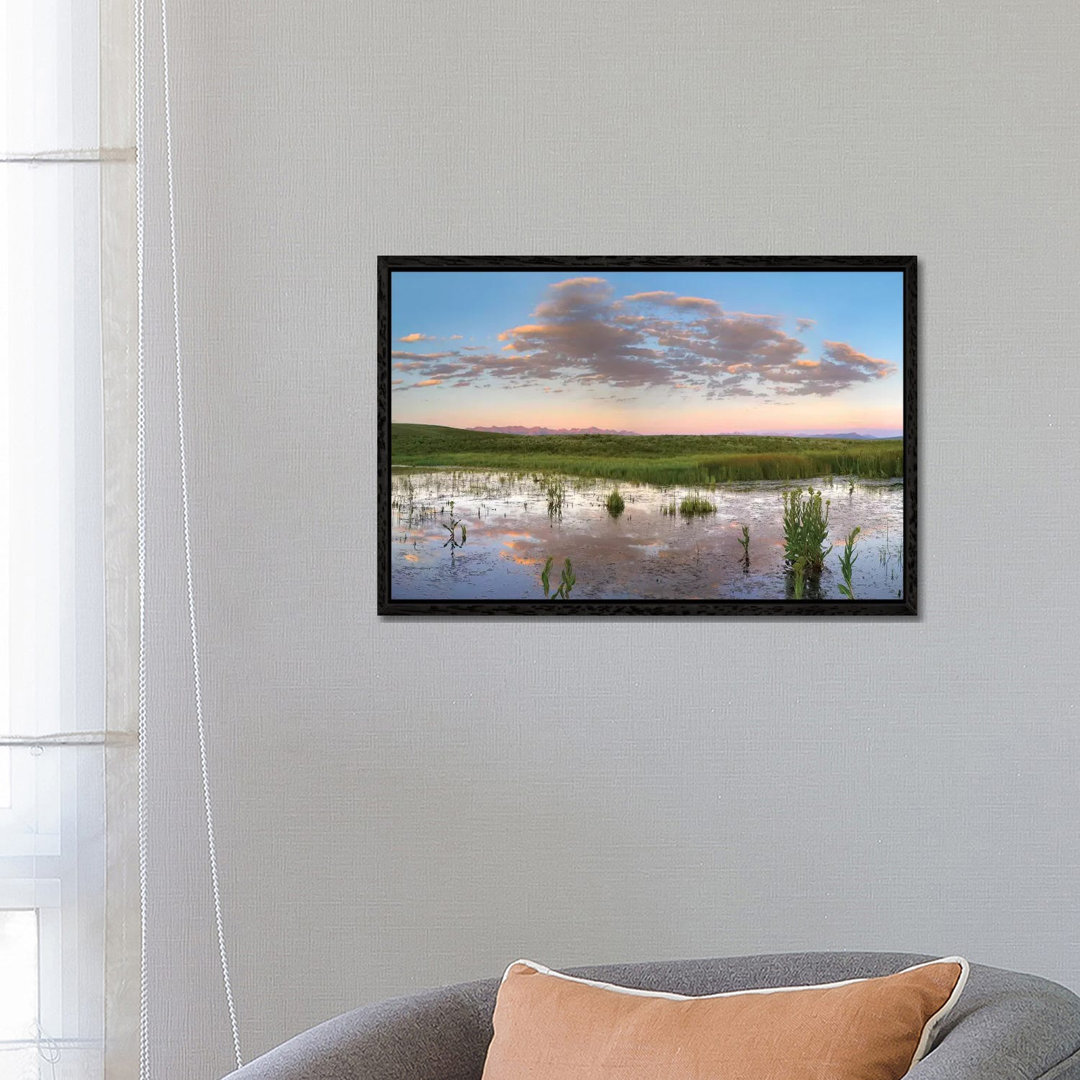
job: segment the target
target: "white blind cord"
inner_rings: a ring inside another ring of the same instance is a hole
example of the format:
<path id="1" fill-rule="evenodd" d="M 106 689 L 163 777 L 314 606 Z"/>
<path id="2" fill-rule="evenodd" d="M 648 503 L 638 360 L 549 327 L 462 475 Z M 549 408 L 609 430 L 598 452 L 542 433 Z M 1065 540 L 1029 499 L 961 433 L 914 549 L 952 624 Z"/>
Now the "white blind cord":
<path id="1" fill-rule="evenodd" d="M 148 1008 L 147 927 L 148 902 L 147 869 L 148 828 L 146 734 L 147 726 L 145 596 L 146 510 L 145 334 L 144 311 L 145 205 L 145 0 L 135 0 L 136 239 L 138 308 L 137 505 L 138 509 L 139 664 L 138 831 L 141 932 L 139 1080 L 150 1080 L 151 1073 Z M 238 1068 L 243 1064 L 228 962 L 221 903 L 203 709 L 190 534 L 184 409 L 170 91 L 167 0 L 161 0 L 161 30 L 164 110 L 177 412 L 177 425 L 185 567 L 192 659 L 193 683 L 201 777 L 216 932 L 235 1060 Z"/>
<path id="2" fill-rule="evenodd" d="M 220 894 L 210 780 L 207 759 L 204 717 L 202 700 L 197 623 L 193 583 L 192 552 L 190 536 L 180 318 L 170 91 L 167 0 L 160 0 L 166 159 L 176 386 L 178 450 L 180 473 L 183 533 L 194 692 L 200 764 L 215 922 L 222 977 L 237 1068 L 243 1065 L 236 1014 L 229 970 Z"/>
<path id="3" fill-rule="evenodd" d="M 140 929 L 139 1080 L 150 1080 L 151 1072 L 149 1037 L 149 990 L 147 944 L 148 904 L 147 710 L 147 659 L 145 613 L 146 555 L 146 484 L 144 274 L 144 250 L 145 192 L 144 183 L 145 147 L 144 124 L 145 84 L 144 52 L 145 40 L 145 0 L 135 0 L 135 57 L 136 217 L 137 309 L 137 514 L 138 558 L 138 732 L 137 755 L 137 829 Z"/>

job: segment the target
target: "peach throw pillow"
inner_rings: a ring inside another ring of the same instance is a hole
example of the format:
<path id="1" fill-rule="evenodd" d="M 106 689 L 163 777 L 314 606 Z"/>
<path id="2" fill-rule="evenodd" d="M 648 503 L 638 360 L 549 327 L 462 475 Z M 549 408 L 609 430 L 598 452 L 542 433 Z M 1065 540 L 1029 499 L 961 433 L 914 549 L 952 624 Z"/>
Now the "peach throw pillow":
<path id="1" fill-rule="evenodd" d="M 919 965 L 889 976 L 807 987 L 743 991 L 695 998 L 623 988 L 567 976 L 524 960 L 508 967 L 498 993 L 494 1016 L 494 1033 L 482 1080 L 898 1080 L 928 1052 L 934 1031 L 954 1005 L 968 977 L 967 961 L 954 957 Z"/>

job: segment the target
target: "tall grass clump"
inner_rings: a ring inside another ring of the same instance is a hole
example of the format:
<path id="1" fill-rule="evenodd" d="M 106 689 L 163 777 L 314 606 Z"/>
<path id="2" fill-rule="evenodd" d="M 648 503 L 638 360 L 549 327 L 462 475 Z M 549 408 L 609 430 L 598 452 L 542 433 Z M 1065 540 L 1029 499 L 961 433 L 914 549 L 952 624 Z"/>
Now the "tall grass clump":
<path id="1" fill-rule="evenodd" d="M 803 571 L 807 576 L 820 574 L 832 545 L 828 540 L 828 525 L 831 500 L 823 500 L 821 492 L 808 487 L 805 495 L 799 490 L 783 492 L 784 510 L 783 521 L 785 540 L 785 559 L 794 568 L 801 558 Z"/>
<path id="2" fill-rule="evenodd" d="M 625 510 L 625 502 L 620 492 L 616 488 L 609 493 L 605 503 L 608 513 L 613 517 L 617 517 Z"/>
<path id="3" fill-rule="evenodd" d="M 799 556 L 792 565 L 792 570 L 794 577 L 793 586 L 794 598 L 801 601 L 804 597 L 806 577 L 806 571 L 807 561 L 806 556 Z"/>
<path id="4" fill-rule="evenodd" d="M 846 538 L 844 548 L 840 556 L 840 562 L 841 572 L 844 579 L 843 583 L 839 585 L 839 591 L 849 599 L 854 599 L 852 578 L 853 572 L 853 566 L 858 557 L 854 551 L 854 547 L 861 529 L 857 525 Z"/>
<path id="5" fill-rule="evenodd" d="M 561 479 L 555 477 L 545 479 L 545 491 L 547 498 L 547 511 L 550 518 L 561 518 L 565 493 L 565 487 Z"/>
<path id="6" fill-rule="evenodd" d="M 681 502 L 679 508 L 681 514 L 686 517 L 691 517 L 697 515 L 706 515 L 716 512 L 716 506 L 711 502 L 698 495 L 691 495 L 684 498 Z"/>

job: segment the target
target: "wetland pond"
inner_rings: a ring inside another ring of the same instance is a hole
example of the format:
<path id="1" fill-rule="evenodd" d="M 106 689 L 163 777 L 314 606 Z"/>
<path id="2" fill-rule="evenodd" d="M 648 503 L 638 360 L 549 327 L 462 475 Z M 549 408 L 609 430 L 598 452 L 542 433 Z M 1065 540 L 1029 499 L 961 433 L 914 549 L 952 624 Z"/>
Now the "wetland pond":
<path id="1" fill-rule="evenodd" d="M 899 480 L 850 480 L 844 477 L 803 480 L 735 482 L 702 487 L 662 487 L 575 476 L 524 474 L 495 469 L 393 467 L 391 477 L 391 593 L 395 600 L 544 599 L 541 573 L 551 557 L 551 586 L 556 587 L 565 558 L 571 558 L 576 579 L 572 599 L 714 599 L 780 600 L 793 598 L 792 577 L 784 562 L 783 491 L 812 486 L 830 500 L 829 538 L 834 545 L 819 579 L 807 582 L 806 598 L 842 600 L 839 556 L 846 535 L 859 526 L 853 581 L 855 599 L 895 599 L 902 595 L 903 486 Z M 686 517 L 677 509 L 684 497 L 698 495 L 716 506 L 716 512 Z M 625 504 L 618 516 L 608 511 L 607 498 L 616 487 Z M 747 560 L 741 542 L 743 525 L 751 529 Z M 449 544 L 451 521 L 458 541 L 465 526 L 464 545 Z"/>

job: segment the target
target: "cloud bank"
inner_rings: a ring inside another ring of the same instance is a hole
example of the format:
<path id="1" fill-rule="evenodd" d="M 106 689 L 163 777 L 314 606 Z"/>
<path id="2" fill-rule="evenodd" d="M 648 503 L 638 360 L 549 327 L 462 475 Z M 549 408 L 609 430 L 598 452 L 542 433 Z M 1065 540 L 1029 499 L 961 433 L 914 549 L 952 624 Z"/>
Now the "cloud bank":
<path id="1" fill-rule="evenodd" d="M 785 332 L 782 315 L 725 310 L 717 300 L 662 291 L 639 292 L 616 299 L 613 284 L 600 277 L 576 277 L 552 284 L 527 321 L 498 332 L 499 347 L 493 351 L 470 345 L 436 353 L 392 352 L 393 367 L 417 380 L 396 388 L 400 391 L 453 379 L 452 386 L 495 385 L 507 379 L 517 384 L 588 383 L 623 389 L 663 387 L 697 391 L 710 398 L 737 396 L 776 397 L 812 395 L 826 397 L 858 384 L 891 377 L 898 369 L 894 362 L 869 356 L 846 342 L 825 340 L 822 349 L 813 355 L 800 337 L 815 324 L 811 318 L 796 318 L 794 335 Z M 402 342 L 425 340 L 421 335 L 409 334 Z"/>

